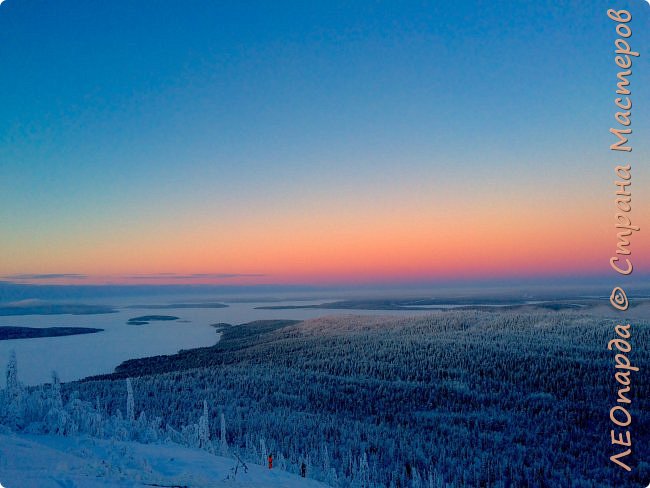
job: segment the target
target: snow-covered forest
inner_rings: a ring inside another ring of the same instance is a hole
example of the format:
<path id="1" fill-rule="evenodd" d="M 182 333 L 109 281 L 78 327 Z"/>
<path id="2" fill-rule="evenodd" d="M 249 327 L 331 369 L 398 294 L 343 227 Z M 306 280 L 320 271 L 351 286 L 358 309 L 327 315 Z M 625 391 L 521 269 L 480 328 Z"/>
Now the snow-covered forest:
<path id="1" fill-rule="evenodd" d="M 7 388 L 0 393 L 0 423 L 15 432 L 69 436 L 84 434 L 97 438 L 153 444 L 170 442 L 265 466 L 271 453 L 275 469 L 287 471 L 340 487 L 620 487 L 620 473 L 610 465 L 609 410 L 615 401 L 614 362 L 606 343 L 613 338 L 613 321 L 575 312 L 453 311 L 409 318 L 341 316 L 304 321 L 262 321 L 226 328 L 217 346 L 123 363 L 114 374 L 61 385 L 55 373 L 50 384 L 28 389 L 21 386 L 15 357 L 7 366 Z M 634 476 L 641 483 L 650 479 L 650 429 L 641 416 L 650 409 L 650 385 L 639 374 L 633 378 L 631 414 L 635 417 Z M 634 323 L 632 361 L 643 370 L 650 365 L 650 352 L 640 346 L 649 343 L 648 323 Z"/>

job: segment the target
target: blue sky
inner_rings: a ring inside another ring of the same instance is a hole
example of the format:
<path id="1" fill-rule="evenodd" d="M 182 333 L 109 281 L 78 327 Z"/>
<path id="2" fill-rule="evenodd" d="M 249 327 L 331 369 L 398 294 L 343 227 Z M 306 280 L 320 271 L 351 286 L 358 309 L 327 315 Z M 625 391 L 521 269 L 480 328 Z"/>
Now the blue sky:
<path id="1" fill-rule="evenodd" d="M 11 261 L 0 264 L 6 273 L 85 273 L 136 272 L 275 273 L 279 254 L 259 262 L 236 254 L 237 240 L 224 244 L 223 257 L 207 256 L 205 270 L 194 261 L 165 264 L 164 256 L 134 269 L 133 260 L 119 261 L 120 244 L 138 234 L 162 236 L 153 246 L 172 241 L 170 227 L 193 237 L 209 239 L 220 233 L 250 237 L 259 222 L 303 222 L 295 209 L 302 207 L 330 229 L 348 208 L 351 228 L 363 226 L 368 219 L 405 219 L 419 208 L 436 206 L 442 214 L 461 207 L 461 216 L 491 206 L 498 215 L 505 199 L 525 206 L 522 214 L 549 220 L 562 208 L 571 207 L 570 219 L 585 212 L 588 223 L 606 219 L 611 166 L 608 129 L 613 115 L 613 24 L 605 14 L 608 7 L 630 8 L 634 15 L 632 45 L 648 54 L 648 6 L 643 2 L 312 2 L 56 2 L 7 0 L 0 8 L 0 209 L 0 217 L 9 230 L 0 239 L 0 248 Z M 642 57 L 634 69 L 634 157 L 647 158 L 648 100 L 647 61 Z M 170 244 L 170 252 L 198 252 L 195 245 Z M 639 167 L 639 187 L 648 182 L 648 171 Z M 88 251 L 110 242 L 115 244 L 98 255 Z M 436 243 L 421 241 L 414 247 L 421 251 Z M 114 263 L 96 268 L 98 259 Z M 341 269 L 353 258 L 343 255 Z"/>

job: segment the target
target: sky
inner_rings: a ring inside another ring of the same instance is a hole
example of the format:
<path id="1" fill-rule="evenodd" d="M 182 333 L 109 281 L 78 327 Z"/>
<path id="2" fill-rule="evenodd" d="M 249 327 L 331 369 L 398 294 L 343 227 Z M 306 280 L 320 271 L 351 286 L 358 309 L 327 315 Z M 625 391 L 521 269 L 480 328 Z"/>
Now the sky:
<path id="1" fill-rule="evenodd" d="M 0 280 L 40 283 L 350 283 L 354 283 L 610 276 L 609 258 L 615 250 L 613 169 L 618 161 L 633 164 L 633 221 L 642 227 L 631 244 L 636 273 L 648 273 L 650 160 L 649 6 L 645 1 L 585 2 L 424 1 L 196 2 L 58 1 L 6 0 L 0 7 Z M 631 46 L 642 53 L 632 68 L 632 154 L 619 155 L 609 150 L 615 105 L 614 23 L 605 15 L 608 8 L 628 8 L 633 14 Z"/>

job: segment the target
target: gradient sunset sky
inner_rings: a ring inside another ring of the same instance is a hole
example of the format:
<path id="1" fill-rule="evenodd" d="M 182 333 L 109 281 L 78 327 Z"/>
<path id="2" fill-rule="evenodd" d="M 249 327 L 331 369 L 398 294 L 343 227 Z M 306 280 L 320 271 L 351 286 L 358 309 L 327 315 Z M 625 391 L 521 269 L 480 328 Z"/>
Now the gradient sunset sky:
<path id="1" fill-rule="evenodd" d="M 642 227 L 631 244 L 637 273 L 647 273 L 650 265 L 650 69 L 650 8 L 646 2 L 412 1 L 181 2 L 6 0 L 0 8 L 0 279 L 25 282 L 344 283 L 496 278 L 609 275 L 609 257 L 615 249 L 613 168 L 618 161 L 633 165 L 633 222 Z M 633 153 L 618 157 L 611 151 L 616 71 L 614 60 L 615 24 L 605 15 L 608 8 L 627 8 L 633 13 L 631 46 L 642 53 L 632 68 Z"/>

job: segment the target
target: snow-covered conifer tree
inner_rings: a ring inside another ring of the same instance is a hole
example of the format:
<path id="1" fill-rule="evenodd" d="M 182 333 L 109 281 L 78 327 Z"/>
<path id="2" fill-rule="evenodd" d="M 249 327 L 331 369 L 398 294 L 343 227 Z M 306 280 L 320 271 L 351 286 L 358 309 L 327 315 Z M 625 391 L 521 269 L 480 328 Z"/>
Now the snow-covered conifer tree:
<path id="1" fill-rule="evenodd" d="M 62 398 L 61 391 L 60 379 L 56 371 L 52 371 L 52 407 L 58 409 L 63 408 L 63 402 Z"/>
<path id="2" fill-rule="evenodd" d="M 204 400 L 203 405 L 203 415 L 200 417 L 198 426 L 199 432 L 199 443 L 200 447 L 205 448 L 208 444 L 210 439 L 209 422 L 209 417 L 208 410 L 207 401 Z"/>
<path id="3" fill-rule="evenodd" d="M 6 373 L 6 402 L 5 413 L 6 417 L 5 422 L 11 427 L 18 427 L 22 426 L 24 414 L 23 393 L 23 388 L 18 380 L 16 352 L 12 350 L 7 364 Z"/>
<path id="4" fill-rule="evenodd" d="M 360 459 L 359 464 L 359 473 L 358 477 L 361 487 L 365 488 L 369 488 L 370 484 L 370 470 L 368 461 L 366 453 L 364 452 Z"/>
<path id="5" fill-rule="evenodd" d="M 269 454 L 267 448 L 265 439 L 262 436 L 259 440 L 261 454 L 260 455 L 260 463 L 261 465 L 265 465 L 267 461 L 267 457 Z"/>
<path id="6" fill-rule="evenodd" d="M 226 426 L 225 417 L 224 413 L 221 413 L 220 418 L 220 450 L 222 456 L 227 456 L 229 449 L 226 436 Z"/>
<path id="7" fill-rule="evenodd" d="M 412 479 L 411 484 L 412 488 L 424 488 L 424 484 L 422 479 L 419 473 L 415 467 L 413 467 L 412 470 Z"/>
<path id="8" fill-rule="evenodd" d="M 6 388 L 9 393 L 18 389 L 19 387 L 17 373 L 17 362 L 15 350 L 11 350 L 10 357 L 6 369 Z"/>
<path id="9" fill-rule="evenodd" d="M 66 435 L 69 430 L 70 419 L 64 408 L 59 377 L 56 371 L 52 371 L 52 381 L 49 401 L 50 407 L 46 415 L 45 422 L 48 431 L 54 433 L 61 435 Z"/>
<path id="10" fill-rule="evenodd" d="M 127 377 L 126 381 L 127 391 L 127 404 L 126 408 L 127 416 L 127 420 L 131 422 L 135 421 L 135 410 L 133 390 L 131 379 Z"/>

